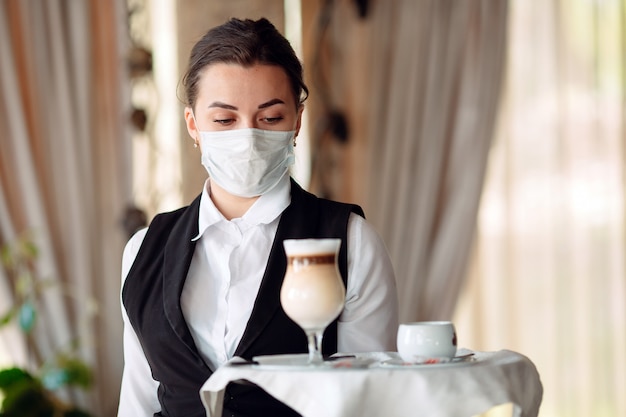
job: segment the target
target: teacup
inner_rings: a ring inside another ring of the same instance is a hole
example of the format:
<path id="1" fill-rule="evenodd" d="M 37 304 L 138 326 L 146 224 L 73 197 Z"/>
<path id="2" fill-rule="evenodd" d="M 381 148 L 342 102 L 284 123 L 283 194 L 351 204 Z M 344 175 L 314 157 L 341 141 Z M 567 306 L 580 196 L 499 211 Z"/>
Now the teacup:
<path id="1" fill-rule="evenodd" d="M 399 325 L 397 337 L 397 346 L 398 352 L 404 361 L 414 363 L 433 358 L 446 359 L 451 359 L 456 355 L 457 347 L 457 340 L 456 331 L 453 323 L 449 321 L 424 321 L 420 322 L 404 323 Z"/>

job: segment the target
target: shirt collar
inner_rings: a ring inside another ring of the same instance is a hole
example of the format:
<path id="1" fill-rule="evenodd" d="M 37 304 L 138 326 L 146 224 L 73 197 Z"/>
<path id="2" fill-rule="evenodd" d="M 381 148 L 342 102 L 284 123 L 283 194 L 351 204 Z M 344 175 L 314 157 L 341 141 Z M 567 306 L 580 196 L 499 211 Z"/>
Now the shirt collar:
<path id="1" fill-rule="evenodd" d="M 291 188 L 290 177 L 287 172 L 275 187 L 260 197 L 248 210 L 242 217 L 230 220 L 230 222 L 236 223 L 240 227 L 246 225 L 250 227 L 262 224 L 268 224 L 272 222 L 289 206 L 291 197 Z M 207 229 L 221 222 L 229 222 L 216 207 L 210 197 L 210 182 L 207 178 L 204 185 L 200 203 L 198 222 L 198 235 L 191 240 L 194 241 L 199 240 Z"/>

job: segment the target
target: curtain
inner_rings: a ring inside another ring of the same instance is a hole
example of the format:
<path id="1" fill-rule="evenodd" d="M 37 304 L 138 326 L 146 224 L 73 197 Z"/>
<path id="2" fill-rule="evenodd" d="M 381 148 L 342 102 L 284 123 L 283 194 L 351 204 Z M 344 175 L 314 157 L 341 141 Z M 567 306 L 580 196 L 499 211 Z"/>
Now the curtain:
<path id="1" fill-rule="evenodd" d="M 538 367 L 544 386 L 544 398 L 540 413 L 541 417 L 626 416 L 626 324 L 625 235 L 626 51 L 626 4 L 623 0 L 603 1 L 513 0 L 511 5 L 505 93 L 480 210 L 475 254 L 468 283 L 455 316 L 461 345 L 483 350 L 511 349 L 527 354 Z"/>
<path id="2" fill-rule="evenodd" d="M 416 1 L 372 2 L 372 31 L 369 54 L 372 76 L 368 122 L 369 182 L 367 208 L 368 218 L 376 225 L 387 245 L 396 271 L 401 321 L 448 319 L 452 317 L 465 274 L 475 230 L 476 218 L 498 105 L 503 68 L 507 20 L 507 1 L 463 1 L 424 0 Z"/>
<path id="3" fill-rule="evenodd" d="M 34 335 L 36 345 L 44 358 L 71 345 L 77 338 L 80 342 L 79 355 L 90 364 L 95 374 L 95 387 L 84 396 L 76 394 L 81 405 L 96 415 L 115 415 L 122 366 L 121 325 L 119 305 L 120 259 L 127 232 L 121 227 L 125 202 L 130 201 L 129 145 L 126 119 L 129 111 L 122 85 L 125 81 L 126 9 L 122 0 L 108 2 L 51 0 L 41 1 L 3 0 L 0 7 L 0 244 L 7 245 L 27 232 L 39 251 L 34 266 L 36 280 L 54 280 L 60 284 L 44 291 Z M 14 332 L 0 332 L 3 360 L 26 366 L 31 358 L 21 353 L 19 335 Z M 0 276 L 2 292 L 0 309 L 4 312 L 12 301 L 10 295 L 15 284 L 4 271 Z M 94 305 L 99 307 L 93 317 Z"/>

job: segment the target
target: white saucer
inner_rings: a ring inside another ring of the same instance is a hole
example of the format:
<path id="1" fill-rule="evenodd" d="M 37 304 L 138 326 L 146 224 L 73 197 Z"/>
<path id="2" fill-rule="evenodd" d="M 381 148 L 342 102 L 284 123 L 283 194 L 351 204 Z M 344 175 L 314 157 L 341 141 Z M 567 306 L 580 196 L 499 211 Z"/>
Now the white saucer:
<path id="1" fill-rule="evenodd" d="M 309 364 L 308 359 L 308 354 L 285 354 L 281 355 L 266 355 L 253 357 L 254 364 L 251 366 L 256 369 L 273 370 L 321 370 L 344 369 L 361 369 L 369 367 L 377 361 L 370 358 L 362 358 L 351 355 L 347 357 L 337 357 L 326 360 L 320 364 Z"/>
<path id="2" fill-rule="evenodd" d="M 420 358 L 419 361 L 411 362 L 407 362 L 399 358 L 386 360 L 380 363 L 380 367 L 405 368 L 418 368 L 446 366 L 465 365 L 470 364 L 476 360 L 473 353 L 464 353 L 453 358 Z"/>
<path id="3" fill-rule="evenodd" d="M 259 365 L 270 365 L 293 366 L 299 366 L 308 365 L 308 359 L 309 355 L 305 353 L 306 354 L 286 354 L 268 355 L 256 356 L 252 358 L 254 362 Z"/>

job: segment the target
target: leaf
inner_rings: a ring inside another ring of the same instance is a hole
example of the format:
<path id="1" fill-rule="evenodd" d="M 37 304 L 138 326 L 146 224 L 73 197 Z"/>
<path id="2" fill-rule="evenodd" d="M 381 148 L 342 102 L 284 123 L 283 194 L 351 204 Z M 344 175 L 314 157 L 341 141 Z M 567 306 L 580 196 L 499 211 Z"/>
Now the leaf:
<path id="1" fill-rule="evenodd" d="M 29 270 L 25 269 L 22 269 L 17 276 L 15 291 L 18 297 L 26 298 L 30 294 L 33 292 L 34 279 Z"/>
<path id="2" fill-rule="evenodd" d="M 24 255 L 25 259 L 30 260 L 37 258 L 38 254 L 38 248 L 35 243 L 31 240 L 29 239 L 25 239 L 22 244 L 22 252 Z"/>
<path id="3" fill-rule="evenodd" d="M 13 385 L 20 382 L 25 381 L 34 381 L 34 378 L 27 372 L 22 369 L 14 367 L 0 370 L 0 389 L 5 390 L 9 389 Z"/>
<path id="4" fill-rule="evenodd" d="M 83 388 L 90 388 L 93 379 L 91 370 L 87 364 L 81 360 L 76 358 L 63 355 L 58 355 L 56 362 L 45 367 L 42 371 L 41 380 L 45 387 L 51 390 L 55 390 L 67 385 L 70 386 L 77 386 Z"/>
<path id="5" fill-rule="evenodd" d="M 47 395 L 37 381 L 21 381 L 13 385 L 10 391 L 7 392 L 2 402 L 2 415 L 8 417 L 52 417 L 54 414 L 54 406 Z"/>
<path id="6" fill-rule="evenodd" d="M 18 318 L 19 324 L 21 328 L 25 333 L 29 333 L 33 328 L 35 324 L 36 320 L 36 310 L 32 302 L 27 300 L 22 305 L 19 309 Z"/>
<path id="7" fill-rule="evenodd" d="M 90 417 L 90 414 L 78 409 L 71 409 L 73 410 L 66 411 L 63 415 L 63 417 Z"/>
<path id="8" fill-rule="evenodd" d="M 8 268 L 11 269 L 13 265 L 13 259 L 11 247 L 7 245 L 2 247 L 0 250 L 0 258 L 3 265 Z"/>
<path id="9" fill-rule="evenodd" d="M 7 311 L 0 319 L 0 327 L 2 327 L 8 324 L 14 318 L 17 313 L 17 307 L 13 307 Z"/>
<path id="10" fill-rule="evenodd" d="M 68 371 L 64 369 L 55 368 L 51 368 L 46 370 L 43 374 L 41 378 L 42 383 L 44 387 L 50 390 L 56 390 L 62 387 L 67 384 L 69 379 L 69 375 Z"/>

